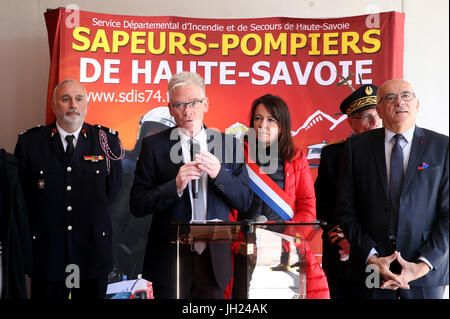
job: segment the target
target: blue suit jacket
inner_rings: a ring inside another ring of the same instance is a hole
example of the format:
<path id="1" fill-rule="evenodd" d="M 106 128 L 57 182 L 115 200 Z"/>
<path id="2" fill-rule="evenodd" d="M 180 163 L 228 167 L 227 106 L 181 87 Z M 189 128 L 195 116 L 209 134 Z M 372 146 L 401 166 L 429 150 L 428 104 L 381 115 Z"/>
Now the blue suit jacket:
<path id="1" fill-rule="evenodd" d="M 173 242 L 176 238 L 176 230 L 172 223 L 181 222 L 190 223 L 192 214 L 188 187 L 180 198 L 177 193 L 175 179 L 183 163 L 181 145 L 177 136 L 171 138 L 171 134 L 176 133 L 176 128 L 171 128 L 155 135 L 144 138 L 135 173 L 135 177 L 130 197 L 130 207 L 132 214 L 137 217 L 153 214 L 148 240 L 143 272 L 144 277 L 155 283 L 168 286 L 175 285 L 176 265 L 176 246 Z M 240 150 L 236 139 L 230 135 L 226 135 L 216 131 L 207 130 L 208 142 L 208 150 L 219 158 L 222 166 L 216 180 L 208 179 L 207 206 L 207 219 L 214 219 L 229 220 L 229 215 L 231 208 L 244 211 L 248 209 L 251 203 L 252 197 L 247 170 L 242 160 L 237 161 L 228 157 Z M 223 288 L 227 285 L 232 275 L 231 252 L 229 244 L 210 244 L 210 250 L 214 274 L 218 284 Z M 179 160 L 178 164 L 172 161 L 171 155 Z M 183 276 L 190 275 L 186 271 Z"/>
<path id="2" fill-rule="evenodd" d="M 399 222 L 397 236 L 397 249 L 405 260 L 415 262 L 421 256 L 425 257 L 435 268 L 426 275 L 410 283 L 411 286 L 426 287 L 434 287 L 448 284 L 449 275 L 449 137 L 416 126 L 414 133 L 409 161 L 403 184 L 400 202 Z M 368 273 L 365 273 L 366 261 L 371 249 L 375 248 L 382 257 L 393 253 L 389 237 L 390 213 L 384 142 L 384 128 L 366 132 L 350 138 L 345 146 L 345 153 L 339 188 L 337 217 L 351 243 L 350 264 L 350 273 L 352 278 L 363 283 Z"/>

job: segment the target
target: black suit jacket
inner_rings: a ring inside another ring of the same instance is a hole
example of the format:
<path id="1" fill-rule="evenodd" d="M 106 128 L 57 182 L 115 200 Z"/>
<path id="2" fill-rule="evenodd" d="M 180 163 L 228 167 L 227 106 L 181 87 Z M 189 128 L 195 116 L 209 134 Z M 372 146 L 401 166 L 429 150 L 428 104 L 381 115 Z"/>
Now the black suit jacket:
<path id="1" fill-rule="evenodd" d="M 339 251 L 341 248 L 336 243 L 332 243 L 328 234 L 331 231 L 335 230 L 339 225 L 336 219 L 336 208 L 337 186 L 339 174 L 344 148 L 344 141 L 340 141 L 326 146 L 321 150 L 320 163 L 318 170 L 318 175 L 314 185 L 316 197 L 316 201 L 317 219 L 326 221 L 326 225 L 323 227 L 322 240 L 322 266 L 328 278 L 345 278 L 345 268 L 346 262 L 340 261 L 340 256 Z"/>
<path id="2" fill-rule="evenodd" d="M 66 158 L 62 143 L 54 121 L 51 125 L 34 128 L 20 135 L 14 152 L 20 161 L 20 174 L 29 212 L 33 244 L 33 278 L 51 281 L 64 281 L 69 274 L 65 272 L 68 264 L 79 265 L 80 279 L 85 280 L 95 278 L 108 272 L 112 267 L 112 239 L 110 214 L 110 206 L 121 185 L 122 174 L 120 161 L 111 161 L 110 175 L 107 174 L 106 156 L 100 145 L 98 127 L 84 123 L 75 149 L 70 159 Z M 118 137 L 106 131 L 108 142 L 114 154 L 119 155 L 119 142 Z M 102 155 L 104 159 L 97 162 L 84 158 L 93 155 Z"/>
<path id="3" fill-rule="evenodd" d="M 425 287 L 434 287 L 448 284 L 449 252 L 449 137 L 416 126 L 408 165 L 404 180 L 400 202 L 399 222 L 397 236 L 397 249 L 405 260 L 415 262 L 421 256 L 425 257 L 435 268 L 426 275 L 410 283 L 412 286 Z M 384 129 L 375 129 L 350 138 L 345 147 L 344 163 L 339 188 L 339 196 L 338 219 L 351 243 L 350 273 L 352 278 L 364 283 L 367 273 L 365 273 L 366 261 L 371 248 L 375 248 L 381 256 L 391 255 L 393 251 L 389 237 L 390 213 L 384 142 Z"/>
<path id="4" fill-rule="evenodd" d="M 31 238 L 27 211 L 22 189 L 19 180 L 19 162 L 15 157 L 0 148 L 0 200 L 1 204 L 0 209 L 0 241 L 2 246 L 3 274 L 3 284 L 2 299 L 26 299 L 27 295 L 25 278 L 25 274 L 31 275 L 32 263 Z"/>
<path id="5" fill-rule="evenodd" d="M 177 193 L 175 179 L 183 163 L 181 146 L 176 128 L 171 128 L 155 135 L 144 138 L 135 173 L 135 178 L 130 197 L 130 206 L 132 214 L 138 217 L 153 214 L 152 221 L 149 233 L 143 273 L 145 278 L 159 285 L 175 286 L 176 264 L 176 246 L 173 242 L 176 238 L 176 233 L 172 223 L 179 222 L 190 223 L 192 214 L 188 186 L 180 198 Z M 242 156 L 242 151 L 233 137 L 216 131 L 207 130 L 208 142 L 208 150 L 218 158 L 222 165 L 216 180 L 208 179 L 207 204 L 207 219 L 214 219 L 229 220 L 229 215 L 231 208 L 244 211 L 248 210 L 251 203 L 252 197 L 247 170 L 245 164 L 242 159 L 238 160 L 228 157 L 238 151 Z M 225 288 L 231 278 L 232 272 L 230 244 L 209 244 L 212 264 L 216 280 L 220 287 Z M 179 162 L 174 164 L 170 155 L 177 157 Z M 190 276 L 189 272 L 182 272 L 182 276 Z"/>

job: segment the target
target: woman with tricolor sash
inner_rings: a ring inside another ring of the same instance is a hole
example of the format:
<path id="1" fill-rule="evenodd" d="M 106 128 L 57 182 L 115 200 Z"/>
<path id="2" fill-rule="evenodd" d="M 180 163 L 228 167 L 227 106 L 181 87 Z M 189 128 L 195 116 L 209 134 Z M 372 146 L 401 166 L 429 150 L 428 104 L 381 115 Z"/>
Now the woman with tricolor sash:
<path id="1" fill-rule="evenodd" d="M 244 144 L 244 149 L 251 185 L 254 192 L 253 200 L 250 210 L 246 212 L 239 212 L 237 220 L 261 220 L 265 220 L 279 222 L 292 220 L 296 222 L 305 223 L 313 222 L 316 218 L 314 185 L 307 160 L 303 153 L 295 147 L 292 139 L 290 113 L 288 107 L 281 97 L 268 94 L 254 100 L 251 107 L 250 126 L 248 137 Z M 316 258 L 310 249 L 306 247 L 307 298 L 329 298 L 329 290 L 325 275 Z M 242 294 L 248 290 L 251 278 L 255 265 L 251 263 L 246 281 L 242 269 L 246 263 L 246 257 L 240 254 L 235 254 L 235 274 L 233 292 L 233 298 L 248 298 Z M 254 131 L 255 139 L 251 138 Z M 247 284 L 247 289 L 241 286 Z"/>

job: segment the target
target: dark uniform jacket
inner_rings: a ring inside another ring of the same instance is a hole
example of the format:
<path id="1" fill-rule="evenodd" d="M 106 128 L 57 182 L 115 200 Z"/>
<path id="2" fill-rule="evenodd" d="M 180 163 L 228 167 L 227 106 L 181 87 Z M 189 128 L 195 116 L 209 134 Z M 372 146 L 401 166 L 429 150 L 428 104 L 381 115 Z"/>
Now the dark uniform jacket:
<path id="1" fill-rule="evenodd" d="M 387 180 L 385 152 L 385 132 L 383 128 L 369 131 L 350 138 L 345 145 L 343 170 L 339 185 L 337 218 L 343 227 L 346 237 L 350 239 L 351 247 L 349 265 L 351 278 L 364 284 L 368 273 L 365 272 L 367 259 L 372 248 L 376 249 L 380 257 L 391 255 L 396 249 L 404 259 L 410 262 L 416 262 L 421 255 L 432 264 L 433 269 L 424 276 L 411 282 L 410 286 L 423 287 L 434 287 L 448 285 L 449 277 L 449 137 L 417 126 L 414 133 L 407 169 L 404 178 L 400 200 L 398 228 L 395 243 L 391 240 L 390 227 L 389 186 Z"/>
<path id="2" fill-rule="evenodd" d="M 190 223 L 192 213 L 188 186 L 184 191 L 182 197 L 178 196 L 176 188 L 176 177 L 180 168 L 185 163 L 173 163 L 170 156 L 177 154 L 175 145 L 180 139 L 170 139 L 172 131 L 177 128 L 171 128 L 155 135 L 144 138 L 135 173 L 135 177 L 130 198 L 130 206 L 132 214 L 138 217 L 152 214 L 152 221 L 149 233 L 143 273 L 145 278 L 162 285 L 175 287 L 176 263 L 176 246 L 174 242 L 177 235 L 172 223 L 180 222 Z M 214 148 L 209 150 L 213 155 L 215 151 L 221 151 L 219 161 L 223 164 L 215 181 L 208 177 L 207 200 L 207 219 L 213 219 L 228 220 L 231 208 L 245 211 L 249 209 L 252 199 L 252 192 L 250 188 L 248 175 L 246 167 L 242 159 L 239 163 L 228 156 L 237 152 L 236 140 L 231 136 L 207 129 L 208 145 Z M 210 249 L 211 259 L 215 278 L 220 288 L 225 288 L 232 276 L 232 268 L 231 249 L 229 244 L 217 243 L 210 243 Z M 190 276 L 190 273 L 181 271 L 181 276 Z M 181 145 L 177 156 L 182 160 Z"/>
<path id="3" fill-rule="evenodd" d="M 0 211 L 0 240 L 2 244 L 3 256 L 3 276 L 2 280 L 3 284 L 2 299 L 27 299 L 27 294 L 25 280 L 25 274 L 31 275 L 32 265 L 31 238 L 29 227 L 27 210 L 19 180 L 18 168 L 19 164 L 18 160 L 1 149 L 0 152 L 0 190 L 1 196 L 0 200 L 1 204 Z"/>
<path id="4" fill-rule="evenodd" d="M 317 219 L 327 221 L 322 234 L 323 244 L 323 251 L 322 266 L 328 278 L 345 278 L 345 262 L 340 261 L 340 257 L 339 250 L 341 249 L 338 245 L 337 234 L 341 230 L 335 216 L 336 214 L 337 185 L 340 167 L 342 160 L 345 140 L 327 145 L 321 150 L 320 163 L 318 170 L 318 175 L 314 185 L 315 187 L 316 199 Z"/>
<path id="5" fill-rule="evenodd" d="M 33 256 L 34 264 L 33 277 L 41 280 L 56 281 L 64 281 L 67 275 L 66 266 L 71 263 L 79 266 L 81 281 L 99 277 L 112 268 L 112 240 L 110 214 L 110 206 L 121 186 L 121 161 L 111 161 L 108 175 L 106 155 L 99 142 L 99 127 L 84 123 L 75 149 L 70 159 L 66 158 L 62 143 L 55 122 L 50 125 L 32 129 L 20 135 L 14 153 L 20 160 L 21 176 L 29 211 L 33 243 Z M 110 133 L 108 129 L 103 128 L 106 132 L 108 144 L 115 155 L 119 154 L 119 141 L 117 136 Z M 103 156 L 98 162 L 92 156 Z"/>

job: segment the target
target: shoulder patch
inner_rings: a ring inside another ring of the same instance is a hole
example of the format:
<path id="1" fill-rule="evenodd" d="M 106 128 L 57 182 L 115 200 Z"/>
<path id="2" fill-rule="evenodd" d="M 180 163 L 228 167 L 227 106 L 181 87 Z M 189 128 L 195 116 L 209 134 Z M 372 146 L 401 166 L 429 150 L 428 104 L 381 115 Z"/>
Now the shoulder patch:
<path id="1" fill-rule="evenodd" d="M 328 146 L 338 144 L 343 143 L 347 140 L 345 139 L 341 140 L 340 140 L 326 144 L 324 147 L 324 148 Z"/>
<path id="2" fill-rule="evenodd" d="M 38 125 L 34 127 L 24 131 L 20 133 L 19 132 L 19 136 L 24 134 L 27 133 L 35 131 L 46 126 L 41 125 Z"/>
<path id="3" fill-rule="evenodd" d="M 119 134 L 118 131 L 116 131 L 112 129 L 106 127 L 98 124 L 95 124 L 94 127 L 96 127 L 96 128 L 104 130 L 104 131 L 116 136 L 120 135 Z"/>

